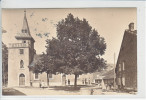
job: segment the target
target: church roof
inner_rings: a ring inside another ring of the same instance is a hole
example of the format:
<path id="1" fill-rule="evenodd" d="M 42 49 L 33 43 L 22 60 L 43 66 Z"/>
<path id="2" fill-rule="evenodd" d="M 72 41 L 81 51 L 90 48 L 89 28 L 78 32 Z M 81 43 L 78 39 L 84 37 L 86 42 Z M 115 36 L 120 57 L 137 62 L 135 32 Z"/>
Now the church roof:
<path id="1" fill-rule="evenodd" d="M 41 59 L 41 55 L 39 54 L 40 55 L 36 54 L 35 53 L 33 60 L 30 64 L 29 67 L 34 67 L 37 62 Z"/>
<path id="2" fill-rule="evenodd" d="M 27 19 L 26 15 L 26 11 L 24 11 L 24 16 L 22 29 L 20 33 L 19 33 L 15 36 L 17 40 L 18 39 L 32 39 L 34 42 L 34 40 L 31 35 L 30 32 Z"/>

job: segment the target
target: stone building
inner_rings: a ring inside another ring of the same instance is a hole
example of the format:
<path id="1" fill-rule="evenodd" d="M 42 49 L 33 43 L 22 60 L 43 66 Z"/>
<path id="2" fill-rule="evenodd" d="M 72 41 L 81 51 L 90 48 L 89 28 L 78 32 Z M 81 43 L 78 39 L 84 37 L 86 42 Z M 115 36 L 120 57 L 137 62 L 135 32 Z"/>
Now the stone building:
<path id="1" fill-rule="evenodd" d="M 16 35 L 15 38 L 17 41 L 17 43 L 10 43 L 8 47 L 8 87 L 21 86 L 30 86 L 39 87 L 41 82 L 43 81 L 46 85 L 47 83 L 47 75 L 45 72 L 40 74 L 38 73 L 33 73 L 33 70 L 32 72 L 31 67 L 34 67 L 33 61 L 34 62 L 38 60 L 40 56 L 36 54 L 36 50 L 34 48 L 35 39 L 31 36 L 28 24 L 26 14 L 26 10 L 24 13 L 23 25 L 22 26 L 21 32 Z M 55 74 L 50 74 L 49 77 L 49 85 L 57 86 L 58 85 L 73 85 L 74 83 L 74 75 L 65 75 L 62 73 L 57 73 Z M 89 74 L 79 75 L 77 81 L 78 85 L 90 85 L 93 79 L 93 75 L 88 73 Z"/>
<path id="2" fill-rule="evenodd" d="M 63 74 L 65 73 L 60 73 L 56 72 L 56 74 L 49 74 L 49 86 L 61 86 L 70 85 L 74 85 L 75 74 L 74 76 L 73 74 L 67 75 Z M 45 83 L 47 87 L 47 73 L 43 72 L 42 74 L 38 73 L 33 73 L 33 70 L 32 70 L 35 65 L 35 64 L 41 57 L 41 55 L 39 55 L 35 54 L 34 57 L 33 62 L 29 65 L 30 73 L 30 82 L 32 82 L 31 86 L 35 87 L 39 87 L 39 86 L 41 82 L 45 82 Z M 80 85 L 91 85 L 91 84 L 93 81 L 93 74 L 87 73 L 88 74 L 79 75 L 77 79 L 77 84 Z"/>
<path id="3" fill-rule="evenodd" d="M 116 73 L 116 82 L 118 86 L 119 89 L 128 89 L 137 90 L 137 32 L 138 31 L 134 30 L 134 23 L 130 23 L 129 25 L 129 29 L 125 30 L 125 31 L 122 42 L 120 50 L 118 57 L 118 58 L 115 71 Z"/>
<path id="4" fill-rule="evenodd" d="M 28 25 L 27 19 L 26 16 L 26 11 L 24 15 L 23 26 L 21 32 L 16 35 L 15 37 L 18 42 L 16 43 L 10 43 L 8 49 L 8 85 L 9 87 L 14 86 L 21 86 L 26 85 L 24 86 L 29 86 L 30 84 L 29 79 L 30 81 L 29 73 L 30 75 L 28 65 L 32 62 L 33 58 L 34 53 L 35 55 L 34 43 L 35 41 L 31 35 L 30 32 Z"/>

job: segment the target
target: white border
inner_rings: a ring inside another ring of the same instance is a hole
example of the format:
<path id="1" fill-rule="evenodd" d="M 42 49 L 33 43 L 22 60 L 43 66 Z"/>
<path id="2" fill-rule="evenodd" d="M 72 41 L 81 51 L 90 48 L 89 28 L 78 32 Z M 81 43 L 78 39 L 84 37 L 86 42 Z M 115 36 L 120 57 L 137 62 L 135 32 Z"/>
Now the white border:
<path id="1" fill-rule="evenodd" d="M 145 1 L 106 1 L 88 0 L 66 0 L 32 0 L 2 0 L 1 3 L 1 7 L 4 8 L 83 8 L 104 7 L 137 7 L 137 15 L 138 19 L 137 28 L 138 32 L 137 35 L 138 43 L 137 47 L 138 57 L 138 94 L 136 95 L 100 95 L 94 96 L 96 95 L 89 96 L 85 95 L 77 96 L 70 95 L 72 96 L 34 96 L 1 96 L 0 98 L 3 99 L 9 100 L 10 99 L 20 100 L 21 99 L 26 99 L 31 98 L 31 100 L 35 100 L 43 98 L 45 99 L 49 97 L 50 98 L 63 98 L 84 98 L 89 99 L 93 98 L 95 99 L 100 97 L 101 98 L 115 98 L 119 97 L 122 98 L 129 97 L 136 98 L 141 97 L 145 97 L 145 84 L 146 84 L 145 80 L 146 76 L 145 72 L 145 54 L 146 56 L 145 49 L 146 46 L 145 41 L 146 37 L 145 32 L 146 32 L 145 23 L 146 14 L 145 12 L 146 10 L 145 5 Z M 0 50 L 0 57 L 2 55 Z M 1 67 L 0 65 L 0 70 L 2 70 Z M 0 72 L 0 76 L 2 76 L 1 74 Z M 1 82 L 0 85 L 2 85 Z M 1 15 L 1 11 L 0 13 Z M 0 38 L 1 40 L 1 36 Z M 0 45 L 1 47 L 1 43 Z M 1 61 L 1 57 L 0 59 Z"/>

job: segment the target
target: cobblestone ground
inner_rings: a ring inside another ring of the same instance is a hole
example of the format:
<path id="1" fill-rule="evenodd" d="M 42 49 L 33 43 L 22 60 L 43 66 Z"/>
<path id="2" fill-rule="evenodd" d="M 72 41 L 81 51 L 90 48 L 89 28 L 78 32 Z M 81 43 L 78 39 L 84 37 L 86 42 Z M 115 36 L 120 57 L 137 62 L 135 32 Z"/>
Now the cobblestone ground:
<path id="1" fill-rule="evenodd" d="M 38 88 L 24 88 L 16 87 L 18 88 L 14 88 L 14 89 L 19 91 L 25 94 L 26 95 L 30 95 L 28 96 L 35 95 L 91 95 L 91 87 L 89 88 L 82 88 L 78 91 L 69 91 L 59 90 L 55 90 L 51 88 L 44 88 L 46 89 Z M 92 95 L 132 95 L 134 94 L 126 93 L 112 92 L 102 92 L 102 89 L 93 89 L 94 93 L 93 91 Z"/>

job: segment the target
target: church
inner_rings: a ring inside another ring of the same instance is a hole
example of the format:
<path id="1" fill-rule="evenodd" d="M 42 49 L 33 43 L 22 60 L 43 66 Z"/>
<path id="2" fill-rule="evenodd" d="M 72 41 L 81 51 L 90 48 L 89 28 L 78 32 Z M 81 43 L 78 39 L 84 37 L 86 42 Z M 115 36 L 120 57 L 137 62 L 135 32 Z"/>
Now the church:
<path id="1" fill-rule="evenodd" d="M 36 65 L 32 63 L 35 63 L 39 58 L 41 56 L 36 54 L 36 50 L 34 49 L 34 45 L 35 41 L 30 32 L 26 15 L 26 11 L 24 11 L 24 16 L 22 28 L 20 32 L 21 33 L 19 33 L 15 35 L 15 39 L 17 40 L 17 43 L 9 43 L 8 50 L 8 87 L 28 86 L 39 87 L 41 82 L 45 82 L 46 85 L 47 83 L 47 75 L 45 72 L 40 74 L 41 73 L 33 73 L 32 68 L 33 67 Z M 49 77 L 49 85 L 55 86 L 60 85 L 58 86 L 67 85 L 73 85 L 74 83 L 74 75 L 66 75 L 62 73 L 58 73 L 56 74 L 50 74 Z M 92 85 L 90 84 L 94 81 L 93 76 L 93 74 L 87 73 L 88 74 L 79 75 L 77 80 L 77 84 L 80 85 Z"/>

